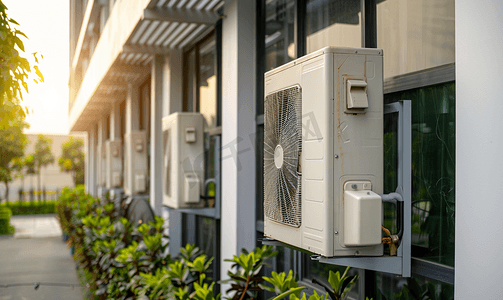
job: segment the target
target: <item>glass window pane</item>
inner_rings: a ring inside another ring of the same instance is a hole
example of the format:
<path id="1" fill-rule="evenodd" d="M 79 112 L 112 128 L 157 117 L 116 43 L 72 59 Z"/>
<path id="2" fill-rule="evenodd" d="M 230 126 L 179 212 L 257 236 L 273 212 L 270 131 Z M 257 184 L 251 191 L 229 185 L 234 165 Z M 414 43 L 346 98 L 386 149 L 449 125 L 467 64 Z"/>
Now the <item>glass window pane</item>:
<path id="1" fill-rule="evenodd" d="M 214 35 L 199 45 L 199 111 L 203 114 L 205 122 L 205 129 L 217 127 L 217 89 L 216 56 L 216 39 Z"/>
<path id="2" fill-rule="evenodd" d="M 377 47 L 384 49 L 384 78 L 387 78 L 436 66 L 455 62 L 454 0 L 386 0 L 377 2 Z"/>
<path id="3" fill-rule="evenodd" d="M 306 18 L 307 39 L 306 43 L 307 49 L 307 54 L 328 46 L 341 47 L 348 47 L 357 48 L 361 47 L 361 0 L 308 0 L 306 8 L 307 13 Z"/>
<path id="4" fill-rule="evenodd" d="M 455 83 L 448 83 L 386 95 L 386 103 L 393 99 L 412 99 L 412 246 L 412 256 L 421 258 L 450 266 L 454 266 L 455 201 Z M 394 155 L 385 155 L 385 190 L 389 192 L 396 188 L 392 172 L 396 163 Z M 385 134 L 385 150 L 395 147 L 391 144 L 396 143 L 392 130 Z"/>
<path id="5" fill-rule="evenodd" d="M 196 67 L 195 54 L 196 56 L 195 49 L 186 54 L 185 61 L 185 67 L 187 71 L 186 80 L 185 92 L 186 98 L 184 99 L 186 102 L 184 106 L 187 112 L 191 112 L 195 111 L 194 103 L 196 95 L 195 88 L 196 90 Z"/>
<path id="6" fill-rule="evenodd" d="M 268 71 L 290 61 L 296 57 L 295 38 L 294 25 L 296 0 L 273 0 L 266 3 L 266 16 L 265 33 L 266 65 L 265 71 Z"/>
<path id="7" fill-rule="evenodd" d="M 410 278 L 404 278 L 384 273 L 376 273 L 376 285 L 377 287 L 376 300 L 393 299 L 438 299 L 449 300 L 454 299 L 454 287 L 451 285 L 439 282 L 420 276 L 415 275 Z"/>
<path id="8" fill-rule="evenodd" d="M 216 229 L 215 224 L 215 220 L 211 218 L 204 217 L 198 216 L 196 220 L 197 224 L 197 245 L 203 253 L 210 257 L 214 257 L 214 247 L 215 231 Z"/>

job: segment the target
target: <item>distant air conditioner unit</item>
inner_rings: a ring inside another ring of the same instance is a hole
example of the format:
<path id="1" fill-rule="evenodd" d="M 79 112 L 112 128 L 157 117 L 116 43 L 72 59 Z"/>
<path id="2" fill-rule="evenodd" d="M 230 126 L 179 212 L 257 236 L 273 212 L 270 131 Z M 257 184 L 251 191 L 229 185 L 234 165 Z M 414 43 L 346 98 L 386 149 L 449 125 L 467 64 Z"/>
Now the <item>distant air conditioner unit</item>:
<path id="1" fill-rule="evenodd" d="M 108 189 L 120 187 L 122 186 L 122 142 L 119 140 L 115 140 L 113 141 L 106 141 L 106 160 L 107 164 L 106 173 L 106 186 Z"/>
<path id="2" fill-rule="evenodd" d="M 204 176 L 204 128 L 203 117 L 200 113 L 176 112 L 167 117 L 163 118 L 163 145 L 164 149 L 163 162 L 163 204 L 169 207 L 174 208 L 200 207 L 204 204 L 199 197 L 203 194 Z"/>
<path id="3" fill-rule="evenodd" d="M 125 161 L 124 176 L 124 191 L 126 195 L 133 195 L 147 192 L 147 176 L 148 168 L 147 145 L 147 135 L 146 131 L 137 131 L 125 135 L 125 156 L 124 163 Z"/>
<path id="4" fill-rule="evenodd" d="M 341 256 L 383 256 L 382 233 L 382 201 L 379 195 L 383 193 L 383 104 L 382 49 L 343 49 L 327 47 L 265 73 L 264 132 L 264 231 L 266 236 L 326 257 Z"/>

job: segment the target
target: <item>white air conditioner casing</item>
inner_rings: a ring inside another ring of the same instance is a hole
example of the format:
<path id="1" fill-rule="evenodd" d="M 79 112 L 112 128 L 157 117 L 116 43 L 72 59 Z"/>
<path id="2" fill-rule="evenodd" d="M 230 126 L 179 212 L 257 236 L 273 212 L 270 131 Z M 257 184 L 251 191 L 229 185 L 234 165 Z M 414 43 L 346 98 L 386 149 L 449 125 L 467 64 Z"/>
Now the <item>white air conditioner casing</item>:
<path id="1" fill-rule="evenodd" d="M 136 131 L 134 132 L 125 134 L 125 155 L 124 160 L 125 164 L 124 171 L 124 191 L 126 195 L 135 195 L 147 192 L 148 159 L 147 152 L 147 131 Z"/>
<path id="2" fill-rule="evenodd" d="M 105 145 L 106 145 L 106 161 L 107 165 L 106 172 L 106 185 L 107 189 L 122 187 L 122 160 L 123 162 L 122 153 L 122 143 L 120 140 L 116 140 L 112 141 L 108 140 Z"/>
<path id="3" fill-rule="evenodd" d="M 200 198 L 203 194 L 204 178 L 204 126 L 202 114 L 189 112 L 177 112 L 163 118 L 163 205 L 176 209 L 180 208 L 199 207 L 204 205 Z"/>
<path id="4" fill-rule="evenodd" d="M 355 49 L 326 47 L 265 73 L 264 133 L 264 235 L 271 238 L 325 257 L 344 256 L 382 256 L 383 252 L 381 225 L 383 217 L 382 201 L 378 194 L 383 194 L 383 58 L 381 49 Z"/>

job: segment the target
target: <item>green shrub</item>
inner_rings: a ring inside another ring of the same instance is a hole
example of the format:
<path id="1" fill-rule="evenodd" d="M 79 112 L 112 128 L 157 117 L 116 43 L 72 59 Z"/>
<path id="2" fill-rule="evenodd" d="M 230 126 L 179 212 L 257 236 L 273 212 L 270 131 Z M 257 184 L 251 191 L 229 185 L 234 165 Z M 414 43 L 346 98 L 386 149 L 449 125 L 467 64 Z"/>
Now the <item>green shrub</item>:
<path id="1" fill-rule="evenodd" d="M 12 214 L 9 208 L 2 206 L 0 206 L 0 235 L 2 235 L 11 234 L 10 221 L 11 216 Z"/>
<path id="2" fill-rule="evenodd" d="M 56 213 L 56 209 L 57 201 L 24 201 L 26 202 L 19 201 L 14 202 L 7 202 L 0 205 L 0 207 L 5 207 L 10 209 L 13 215 L 25 215 L 46 214 L 52 214 Z"/>
<path id="3" fill-rule="evenodd" d="M 100 200 L 87 195 L 82 188 L 63 190 L 57 207 L 62 229 L 69 235 L 69 242 L 75 249 L 74 257 L 85 275 L 92 299 L 166 299 L 189 300 L 220 300 L 220 294 L 215 296 L 214 287 L 215 281 L 208 277 L 213 258 L 205 256 L 195 245 L 188 245 L 180 250 L 179 257 L 172 259 L 166 252 L 168 243 L 163 231 L 164 220 L 158 217 L 152 222 L 135 227 L 126 219 L 117 216 L 113 203 L 109 199 Z M 228 260 L 233 263 L 232 268 L 228 273 L 231 288 L 226 291 L 228 299 L 257 299 L 259 292 L 268 291 L 276 294 L 274 299 L 307 300 L 343 300 L 356 281 L 357 276 L 347 276 L 348 268 L 344 274 L 329 272 L 328 285 L 320 284 L 325 290 L 326 294 L 315 294 L 308 296 L 301 291 L 306 287 L 299 286 L 296 275 L 291 271 L 287 274 L 273 272 L 271 278 L 260 276 L 261 271 L 269 259 L 277 255 L 272 246 L 265 245 L 250 252 L 243 249 L 241 254 Z"/>

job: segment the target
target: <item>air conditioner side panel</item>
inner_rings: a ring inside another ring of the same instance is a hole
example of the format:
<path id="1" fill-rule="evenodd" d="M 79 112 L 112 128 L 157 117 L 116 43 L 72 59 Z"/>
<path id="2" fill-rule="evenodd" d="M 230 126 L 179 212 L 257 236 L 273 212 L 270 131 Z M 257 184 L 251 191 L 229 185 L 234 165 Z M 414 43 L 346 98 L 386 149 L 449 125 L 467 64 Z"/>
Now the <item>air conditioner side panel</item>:
<path id="1" fill-rule="evenodd" d="M 383 194 L 383 98 L 382 63 L 382 57 L 376 48 L 375 55 L 347 54 L 334 54 L 334 73 L 335 77 L 334 86 L 334 92 L 336 96 L 336 107 L 334 129 L 335 135 L 334 148 L 338 157 L 333 163 L 334 173 L 333 185 L 334 195 L 334 230 L 338 232 L 334 240 L 334 256 L 347 255 L 376 256 L 384 254 L 382 245 L 363 247 L 351 247 L 344 245 L 344 194 L 343 187 L 345 182 L 351 180 L 369 180 L 372 185 L 372 191 L 378 194 Z M 347 80 L 364 80 L 367 84 L 368 107 L 362 113 L 347 113 L 346 94 Z"/>
<path id="2" fill-rule="evenodd" d="M 301 84 L 303 88 L 302 101 L 302 125 L 303 129 L 302 138 L 302 248 L 324 256 L 331 256 L 333 252 L 332 246 L 333 236 L 333 225 L 331 212 L 333 211 L 333 192 L 331 188 L 332 176 L 332 170 L 333 106 L 333 91 L 330 87 L 333 80 L 333 54 L 326 53 L 302 63 Z"/>

